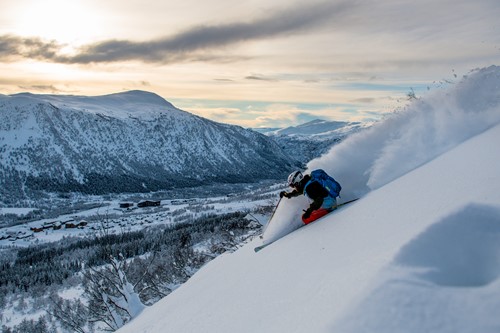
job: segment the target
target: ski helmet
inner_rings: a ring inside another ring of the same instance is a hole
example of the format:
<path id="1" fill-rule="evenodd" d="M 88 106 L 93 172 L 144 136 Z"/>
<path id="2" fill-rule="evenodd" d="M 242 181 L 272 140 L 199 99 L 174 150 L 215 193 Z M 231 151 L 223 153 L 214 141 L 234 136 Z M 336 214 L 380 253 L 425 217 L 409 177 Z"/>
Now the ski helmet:
<path id="1" fill-rule="evenodd" d="M 289 186 L 293 186 L 297 184 L 304 178 L 302 173 L 300 171 L 296 171 L 292 173 L 291 173 L 288 178 L 288 184 Z"/>

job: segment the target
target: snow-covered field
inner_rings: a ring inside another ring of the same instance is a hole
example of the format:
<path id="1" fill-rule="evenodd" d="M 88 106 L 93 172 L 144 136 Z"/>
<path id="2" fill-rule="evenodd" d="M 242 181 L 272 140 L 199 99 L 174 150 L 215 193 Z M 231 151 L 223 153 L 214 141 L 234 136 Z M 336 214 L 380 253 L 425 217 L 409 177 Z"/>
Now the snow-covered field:
<path id="1" fill-rule="evenodd" d="M 57 241 L 64 237 L 76 237 L 98 235 L 105 229 L 107 233 L 120 233 L 138 230 L 149 226 L 171 224 L 193 220 L 208 214 L 222 214 L 240 211 L 251 211 L 257 207 L 275 204 L 276 193 L 282 188 L 283 184 L 278 184 L 261 189 L 256 185 L 257 189 L 250 191 L 244 191 L 229 197 L 225 196 L 209 198 L 199 198 L 164 200 L 159 200 L 160 206 L 138 208 L 138 203 L 125 200 L 99 200 L 97 207 L 48 219 L 42 219 L 19 225 L 0 229 L 0 247 L 24 247 L 41 243 Z M 0 214 L 15 214 L 22 215 L 33 209 L 19 208 L 2 208 Z M 122 203 L 133 203 L 131 208 L 119 208 Z"/>
<path id="2" fill-rule="evenodd" d="M 500 332 L 500 326 L 500 187 L 500 68 L 494 66 L 470 74 L 467 79 L 445 91 L 439 91 L 413 103 L 409 108 L 334 147 L 329 154 L 310 163 L 309 168 L 322 167 L 342 182 L 344 200 L 361 195 L 360 200 L 333 213 L 322 220 L 289 234 L 256 254 L 253 249 L 263 241 L 256 239 L 235 253 L 220 256 L 203 268 L 186 283 L 119 330 L 120 333 L 209 332 L 419 332 Z M 294 201 L 282 201 L 286 212 L 302 208 Z M 271 223 L 291 219 L 284 213 L 276 212 Z"/>

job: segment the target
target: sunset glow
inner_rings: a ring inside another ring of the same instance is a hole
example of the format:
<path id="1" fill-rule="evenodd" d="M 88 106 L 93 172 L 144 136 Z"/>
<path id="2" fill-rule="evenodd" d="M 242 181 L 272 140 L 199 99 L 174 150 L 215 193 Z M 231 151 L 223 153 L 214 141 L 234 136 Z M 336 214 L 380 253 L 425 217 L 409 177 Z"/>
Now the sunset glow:
<path id="1" fill-rule="evenodd" d="M 417 97 L 444 86 L 456 83 L 473 69 L 500 63 L 500 3 L 486 0 L 475 1 L 461 0 L 418 1 L 396 0 L 378 2 L 369 0 L 349 1 L 344 0 L 303 2 L 292 0 L 279 0 L 271 4 L 262 0 L 254 0 L 237 5 L 229 0 L 195 1 L 106 1 L 88 0 L 70 1 L 0 0 L 1 9 L 0 16 L 0 94 L 9 94 L 27 91 L 38 93 L 99 95 L 135 89 L 154 92 L 183 109 L 214 120 L 247 126 L 278 126 L 293 125 L 313 119 L 372 121 L 406 104 L 408 92 L 413 91 Z"/>

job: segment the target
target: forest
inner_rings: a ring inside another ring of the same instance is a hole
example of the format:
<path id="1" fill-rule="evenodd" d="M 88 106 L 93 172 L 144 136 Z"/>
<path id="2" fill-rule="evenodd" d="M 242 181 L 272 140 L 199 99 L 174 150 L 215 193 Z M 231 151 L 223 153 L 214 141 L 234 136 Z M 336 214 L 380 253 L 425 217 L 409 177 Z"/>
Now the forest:
<path id="1" fill-rule="evenodd" d="M 240 245 L 260 232 L 261 225 L 246 212 L 235 212 L 229 214 L 204 216 L 196 220 L 168 225 L 155 225 L 136 231 L 114 234 L 104 227 L 97 237 L 67 237 L 57 242 L 21 248 L 4 249 L 0 262 L 2 273 L 0 277 L 0 307 L 2 314 L 2 322 L 9 322 L 5 310 L 12 307 L 18 311 L 27 313 L 46 312 L 36 319 L 24 319 L 19 325 L 3 325 L 1 333 L 28 332 L 40 333 L 51 332 L 113 332 L 137 314 L 130 304 L 140 304 L 139 308 L 149 306 L 167 295 L 193 275 L 200 267 L 224 252 L 236 250 Z M 60 297 L 61 290 L 79 289 L 82 295 L 73 299 Z M 267 214 L 272 207 L 261 207 L 261 213 Z"/>

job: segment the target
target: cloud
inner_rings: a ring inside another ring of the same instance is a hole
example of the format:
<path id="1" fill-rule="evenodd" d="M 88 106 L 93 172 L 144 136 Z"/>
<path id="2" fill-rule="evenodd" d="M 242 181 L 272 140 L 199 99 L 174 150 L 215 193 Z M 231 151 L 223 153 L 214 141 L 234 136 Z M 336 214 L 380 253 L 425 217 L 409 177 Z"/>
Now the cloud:
<path id="1" fill-rule="evenodd" d="M 371 97 L 366 97 L 362 98 L 352 99 L 351 102 L 354 103 L 372 104 L 376 102 L 376 99 Z"/>
<path id="2" fill-rule="evenodd" d="M 343 13 L 356 5 L 356 1 L 328 1 L 289 8 L 249 22 L 239 22 L 216 25 L 198 25 L 172 36 L 165 37 L 149 41 L 111 40 L 98 42 L 81 47 L 76 54 L 71 55 L 63 54 L 60 50 L 65 46 L 54 41 L 44 41 L 39 38 L 25 38 L 9 35 L 0 36 L 0 59 L 7 60 L 21 57 L 53 62 L 78 64 L 103 63 L 137 60 L 147 62 L 169 63 L 190 60 L 212 60 L 219 56 L 211 56 L 199 51 L 216 50 L 231 45 L 251 40 L 264 39 L 300 33 L 319 27 L 337 18 L 342 17 Z"/>
<path id="3" fill-rule="evenodd" d="M 219 82 L 234 82 L 234 80 L 233 79 L 221 78 L 215 78 L 212 80 Z"/>
<path id="4" fill-rule="evenodd" d="M 57 58 L 57 55 L 65 45 L 55 42 L 57 41 L 46 41 L 36 37 L 25 38 L 12 35 L 4 35 L 0 37 L 0 59 L 10 61 L 20 57 L 27 58 L 48 60 Z"/>
<path id="5" fill-rule="evenodd" d="M 18 87 L 21 88 L 21 89 L 31 91 L 36 91 L 45 92 L 56 93 L 67 92 L 58 88 L 53 85 L 49 85 L 37 84 L 38 85 L 20 86 Z"/>
<path id="6" fill-rule="evenodd" d="M 245 77 L 246 80 L 266 81 L 271 82 L 276 82 L 279 80 L 272 78 L 263 76 L 263 75 L 254 74 Z"/>

